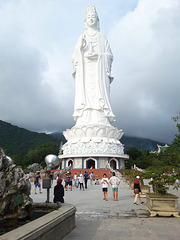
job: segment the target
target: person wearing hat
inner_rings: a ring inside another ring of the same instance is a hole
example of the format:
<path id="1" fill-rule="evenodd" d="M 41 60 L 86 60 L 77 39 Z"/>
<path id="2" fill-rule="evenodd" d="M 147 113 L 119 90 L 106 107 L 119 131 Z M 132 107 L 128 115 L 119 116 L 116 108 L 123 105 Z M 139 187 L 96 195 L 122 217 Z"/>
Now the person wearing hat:
<path id="1" fill-rule="evenodd" d="M 139 205 L 137 203 L 137 199 L 139 199 L 140 204 L 141 204 L 145 203 L 141 201 L 140 194 L 138 193 L 142 193 L 141 190 L 139 181 L 140 177 L 141 176 L 137 176 L 135 181 L 134 182 L 134 192 L 135 196 L 134 200 L 134 204 Z"/>
<path id="2" fill-rule="evenodd" d="M 59 202 L 64 203 L 64 188 L 62 184 L 62 180 L 63 179 L 59 178 L 58 177 L 57 184 L 54 188 L 54 197 L 53 201 L 54 203 Z"/>

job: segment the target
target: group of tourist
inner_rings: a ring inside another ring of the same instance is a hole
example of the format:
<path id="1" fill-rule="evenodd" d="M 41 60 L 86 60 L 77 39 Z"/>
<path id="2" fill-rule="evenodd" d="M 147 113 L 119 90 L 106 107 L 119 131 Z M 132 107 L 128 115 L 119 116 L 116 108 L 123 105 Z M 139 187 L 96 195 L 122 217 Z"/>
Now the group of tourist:
<path id="1" fill-rule="evenodd" d="M 112 186 L 113 197 L 113 201 L 118 201 L 118 187 L 120 183 L 120 182 L 119 178 L 115 175 L 115 172 L 113 172 L 113 176 L 109 179 L 108 180 L 107 175 L 105 172 L 101 181 L 102 186 L 102 190 L 104 195 L 103 201 L 104 200 L 108 201 L 107 196 L 107 195 L 109 184 Z M 134 196 L 135 194 L 134 200 L 134 204 L 137 205 L 138 205 L 137 200 L 139 199 L 140 204 L 142 204 L 145 202 L 141 201 L 140 194 L 140 193 L 142 194 L 140 186 L 140 181 L 139 183 L 140 176 L 137 176 L 135 181 L 134 182 Z"/>
<path id="2" fill-rule="evenodd" d="M 65 183 L 65 186 L 66 192 L 69 188 L 71 192 L 72 191 L 73 179 L 74 181 L 74 186 L 77 188 L 81 188 L 79 189 L 85 191 L 83 190 L 87 189 L 87 182 L 89 178 L 90 180 L 90 184 L 92 184 L 93 180 L 93 172 L 91 172 L 89 176 L 87 172 L 86 172 L 82 174 L 81 172 L 77 175 L 75 172 L 74 177 L 72 176 L 70 171 L 68 171 L 65 175 L 64 179 Z M 112 187 L 113 197 L 113 201 L 118 201 L 118 186 L 120 185 L 120 181 L 118 177 L 116 175 L 114 171 L 112 176 L 109 180 L 106 173 L 103 174 L 103 178 L 101 180 L 102 189 L 103 193 L 103 200 L 108 201 L 107 196 L 109 185 L 113 186 Z M 64 186 L 62 185 L 62 181 L 61 177 L 57 174 L 57 184 L 54 188 L 54 202 L 59 202 L 64 203 Z M 139 199 L 140 204 L 143 204 L 143 200 L 142 202 L 140 196 L 141 191 L 139 179 L 140 179 L 140 176 L 137 176 L 135 181 L 134 182 L 134 196 L 135 194 L 134 200 L 134 204 L 138 206 L 137 200 Z M 41 191 L 40 176 L 40 172 L 37 172 L 37 174 L 35 177 L 35 193 L 36 195 L 36 190 L 37 186 L 39 188 L 39 192 L 42 193 Z M 84 188 L 84 184 L 85 182 L 85 186 Z"/>
<path id="3" fill-rule="evenodd" d="M 105 172 L 101 181 L 102 186 L 102 190 L 104 195 L 103 201 L 104 200 L 108 201 L 107 196 L 107 195 L 109 184 L 112 186 L 113 197 L 113 201 L 118 201 L 118 186 L 120 183 L 120 181 L 118 177 L 116 175 L 115 177 L 115 172 L 113 172 L 113 176 L 109 179 L 108 180 L 107 175 Z"/>
<path id="4" fill-rule="evenodd" d="M 64 203 L 64 188 L 62 184 L 62 179 L 57 176 L 57 184 L 54 188 L 54 200 L 53 198 L 54 203 L 59 202 Z M 80 186 L 80 190 L 83 189 L 84 191 L 84 187 L 83 183 L 85 180 L 85 188 L 87 188 L 87 183 L 88 175 L 86 171 L 83 177 L 83 175 L 80 171 L 80 173 L 77 178 L 77 174 L 75 172 L 74 179 L 74 183 L 76 187 Z M 73 175 L 72 177 L 71 172 L 68 171 L 65 175 L 64 182 L 65 180 L 65 188 L 67 192 L 68 188 L 72 191 L 72 185 Z"/>
<path id="5" fill-rule="evenodd" d="M 87 189 L 87 182 L 89 178 L 90 177 L 91 184 L 92 184 L 93 172 L 90 173 L 90 176 L 89 176 L 87 172 L 85 170 L 85 173 L 83 174 L 80 172 L 77 176 L 77 173 L 74 174 L 74 178 L 71 174 L 72 173 L 68 171 L 65 175 L 65 179 L 64 177 L 66 192 L 68 189 L 68 185 L 70 189 L 72 192 L 72 186 L 74 181 L 74 185 L 76 188 L 80 188 L 80 190 L 84 190 Z"/>

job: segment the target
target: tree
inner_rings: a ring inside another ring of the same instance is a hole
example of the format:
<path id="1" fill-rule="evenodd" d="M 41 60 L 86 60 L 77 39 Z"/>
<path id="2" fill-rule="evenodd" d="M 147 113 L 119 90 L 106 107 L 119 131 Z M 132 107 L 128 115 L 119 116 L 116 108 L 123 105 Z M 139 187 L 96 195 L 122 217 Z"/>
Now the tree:
<path id="1" fill-rule="evenodd" d="M 126 164 L 126 168 L 131 168 L 131 166 L 134 166 L 132 165 L 137 164 L 137 161 L 136 161 L 139 156 L 141 156 L 141 151 L 140 151 L 135 147 L 129 147 L 126 151 L 126 152 L 129 156 L 129 159 Z M 138 167 L 140 167 L 139 165 Z"/>
<path id="2" fill-rule="evenodd" d="M 150 154 L 148 150 L 141 150 L 140 152 L 141 154 L 137 157 L 136 162 L 135 164 L 139 167 L 143 169 L 148 168 L 146 167 L 150 166 L 151 163 L 150 158 Z"/>
<path id="3" fill-rule="evenodd" d="M 24 157 L 23 154 L 15 154 L 17 155 L 13 155 L 12 158 L 13 162 L 16 166 L 20 166 L 24 167 L 24 160 L 23 162 Z"/>
<path id="4" fill-rule="evenodd" d="M 169 157 L 169 161 L 170 165 L 173 165 L 177 167 L 180 167 L 180 126 L 179 121 L 180 123 L 180 118 L 179 113 L 177 116 L 172 118 L 175 121 L 173 122 L 177 122 L 177 123 L 176 127 L 177 125 L 178 132 L 175 136 L 174 140 L 173 140 L 171 145 L 166 152 L 167 153 Z"/>
<path id="5" fill-rule="evenodd" d="M 29 151 L 26 155 L 25 158 L 25 166 L 31 165 L 31 164 L 35 163 L 39 163 L 43 166 L 45 166 L 45 157 L 50 154 L 58 155 L 59 149 L 59 145 L 55 143 L 49 142 L 50 143 L 45 143 L 39 146 L 34 149 L 30 150 Z"/>

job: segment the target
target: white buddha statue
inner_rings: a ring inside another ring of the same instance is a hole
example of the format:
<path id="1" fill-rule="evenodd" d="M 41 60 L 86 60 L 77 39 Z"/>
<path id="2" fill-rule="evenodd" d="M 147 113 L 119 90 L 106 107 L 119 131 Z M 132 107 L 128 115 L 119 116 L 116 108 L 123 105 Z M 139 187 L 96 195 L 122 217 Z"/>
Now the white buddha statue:
<path id="1" fill-rule="evenodd" d="M 105 36 L 99 31 L 99 19 L 94 6 L 89 6 L 85 18 L 85 31 L 79 38 L 77 42 L 73 56 L 73 63 L 74 71 L 73 75 L 75 80 L 75 94 L 74 111 L 73 115 L 76 123 L 71 129 L 67 129 L 63 133 L 67 141 L 63 146 L 63 155 L 91 154 L 124 154 L 124 148 L 119 139 L 123 136 L 123 131 L 118 129 L 111 125 L 115 118 L 115 116 L 112 111 L 109 99 L 110 89 L 110 84 L 113 79 L 111 76 L 111 65 L 113 60 L 113 56 L 108 42 Z"/>
<path id="2" fill-rule="evenodd" d="M 113 60 L 113 56 L 111 51 L 110 46 L 105 36 L 100 32 L 99 25 L 99 19 L 96 10 L 94 6 L 89 6 L 85 18 L 85 31 L 79 38 L 77 42 L 73 56 L 73 63 L 74 71 L 73 75 L 75 80 L 75 96 L 74 111 L 73 115 L 76 122 L 76 127 L 91 125 L 103 125 L 110 126 L 112 121 L 116 118 L 112 111 L 111 106 L 109 101 L 110 85 L 113 79 L 111 76 L 111 65 Z"/>

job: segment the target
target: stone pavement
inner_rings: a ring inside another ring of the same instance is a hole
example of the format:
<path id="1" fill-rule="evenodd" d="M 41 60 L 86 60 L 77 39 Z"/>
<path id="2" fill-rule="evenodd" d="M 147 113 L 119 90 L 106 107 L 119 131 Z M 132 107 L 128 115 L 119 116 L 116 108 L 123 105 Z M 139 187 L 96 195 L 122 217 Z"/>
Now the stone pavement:
<path id="1" fill-rule="evenodd" d="M 69 240 L 82 240 L 86 239 L 90 240 L 103 239 L 124 239 L 131 240 L 129 239 L 137 240 L 144 239 L 149 240 L 151 239 L 156 240 L 160 239 L 175 240 L 180 238 L 180 218 L 170 217 L 149 217 L 146 208 L 146 204 L 133 205 L 133 191 L 129 189 L 128 185 L 122 181 L 119 188 L 119 201 L 113 201 L 111 187 L 109 188 L 108 195 L 108 201 L 103 201 L 103 194 L 101 189 L 101 185 L 90 185 L 88 182 L 88 188 L 84 191 L 78 189 L 74 187 L 72 191 L 65 191 L 65 202 L 70 203 L 75 205 L 77 210 L 76 215 L 76 228 L 64 239 Z M 47 198 L 47 194 L 45 189 L 42 189 L 42 194 L 34 194 L 34 186 L 32 182 L 32 197 L 34 202 L 45 202 Z M 53 186 L 57 183 L 54 180 L 50 193 L 50 201 L 53 201 Z M 180 197 L 180 190 L 178 191 L 170 189 L 170 191 Z M 179 200 L 179 210 L 180 208 L 180 198 Z"/>

